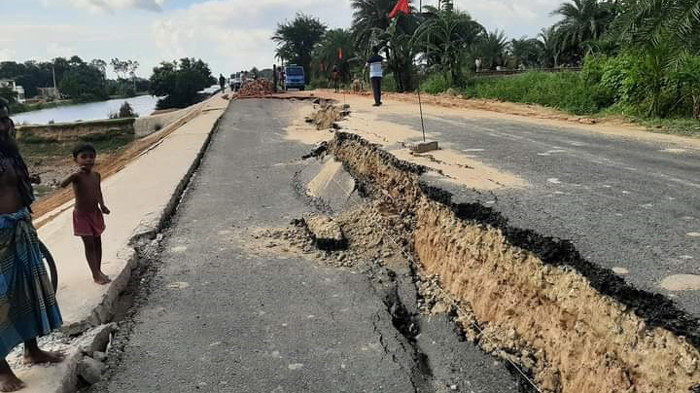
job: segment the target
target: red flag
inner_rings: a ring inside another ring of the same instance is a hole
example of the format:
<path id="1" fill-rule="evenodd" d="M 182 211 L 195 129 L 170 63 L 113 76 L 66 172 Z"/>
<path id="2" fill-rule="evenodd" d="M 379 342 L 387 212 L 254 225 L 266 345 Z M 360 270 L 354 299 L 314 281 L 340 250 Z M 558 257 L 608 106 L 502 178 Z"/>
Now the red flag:
<path id="1" fill-rule="evenodd" d="M 341 61 L 343 59 L 343 55 L 342 48 L 341 46 L 339 49 L 338 56 L 338 57 Z"/>
<path id="2" fill-rule="evenodd" d="M 407 15 L 410 14 L 410 9 L 408 0 L 399 0 L 389 15 L 390 20 L 391 19 L 395 18 L 398 14 L 399 12 L 403 13 Z"/>

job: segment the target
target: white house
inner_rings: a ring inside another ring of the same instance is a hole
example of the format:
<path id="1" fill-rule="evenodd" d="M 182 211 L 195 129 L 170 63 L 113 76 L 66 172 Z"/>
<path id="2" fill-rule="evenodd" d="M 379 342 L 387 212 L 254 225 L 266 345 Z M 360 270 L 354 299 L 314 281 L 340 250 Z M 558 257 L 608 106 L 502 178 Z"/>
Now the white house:
<path id="1" fill-rule="evenodd" d="M 24 103 L 26 100 L 25 96 L 25 92 L 23 86 L 17 85 L 14 80 L 6 79 L 0 79 L 0 87 L 8 87 L 12 89 L 13 91 L 17 93 L 17 101 L 20 103 Z"/>

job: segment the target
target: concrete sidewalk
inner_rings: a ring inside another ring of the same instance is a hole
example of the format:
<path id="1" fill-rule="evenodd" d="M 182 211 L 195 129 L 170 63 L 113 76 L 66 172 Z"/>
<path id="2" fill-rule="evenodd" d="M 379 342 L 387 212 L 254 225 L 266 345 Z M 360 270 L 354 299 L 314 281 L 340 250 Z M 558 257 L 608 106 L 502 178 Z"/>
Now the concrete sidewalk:
<path id="1" fill-rule="evenodd" d="M 131 242 L 145 235 L 153 234 L 159 230 L 169 211 L 175 207 L 181 193 L 217 122 L 230 103 L 217 94 L 201 105 L 201 113 L 169 135 L 121 171 L 105 180 L 102 185 L 105 202 L 112 212 L 106 219 L 107 230 L 103 236 L 103 271 L 114 280 L 110 285 L 100 286 L 93 283 L 84 255 L 82 241 L 73 235 L 72 222 L 72 209 L 65 205 L 56 210 L 60 213 L 39 230 L 39 236 L 53 254 L 59 273 L 58 300 L 64 320 L 64 331 L 72 335 L 78 334 L 111 321 L 119 295 L 126 287 L 133 269 L 137 263 L 137 257 Z M 80 349 L 68 347 L 68 360 L 60 366 L 16 369 L 17 374 L 29 385 L 22 392 L 62 392 L 70 388 L 71 380 L 75 381 L 75 368 L 81 357 Z M 84 345 L 91 346 L 89 337 Z"/>

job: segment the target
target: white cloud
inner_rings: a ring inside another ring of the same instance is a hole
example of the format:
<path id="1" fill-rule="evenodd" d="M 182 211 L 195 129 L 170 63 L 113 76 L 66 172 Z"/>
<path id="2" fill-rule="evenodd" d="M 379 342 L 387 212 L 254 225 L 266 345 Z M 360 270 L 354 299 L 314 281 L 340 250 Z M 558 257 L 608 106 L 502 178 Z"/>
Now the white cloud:
<path id="1" fill-rule="evenodd" d="M 71 57 L 77 53 L 74 47 L 65 46 L 55 42 L 49 42 L 46 48 L 46 53 L 51 57 Z"/>
<path id="2" fill-rule="evenodd" d="M 173 59 L 184 56 L 199 57 L 210 63 L 215 73 L 227 73 L 256 66 L 264 68 L 272 66 L 275 46 L 270 39 L 278 22 L 293 18 L 297 11 L 316 16 L 333 27 L 349 27 L 351 18 L 349 0 L 297 0 L 293 2 L 286 0 L 257 0 L 244 5 L 238 0 L 212 0 L 195 4 L 184 10 L 175 11 L 154 22 L 152 26 L 152 36 L 163 57 L 167 59 Z"/>
<path id="3" fill-rule="evenodd" d="M 42 0 L 43 4 L 47 5 L 55 3 L 63 3 L 67 1 L 73 6 L 80 9 L 85 9 L 96 12 L 112 12 L 116 10 L 137 9 L 160 12 L 166 0 Z"/>
<path id="4" fill-rule="evenodd" d="M 557 8 L 564 0 L 483 0 L 476 2 L 468 0 L 456 0 L 454 4 L 461 9 L 468 12 L 483 25 L 490 30 L 497 28 L 505 31 L 510 38 L 518 38 L 523 35 L 534 36 L 543 28 L 547 27 L 556 22 L 557 17 L 551 16 L 551 12 Z"/>
<path id="5" fill-rule="evenodd" d="M 4 61 L 13 60 L 16 53 L 16 51 L 10 48 L 4 48 L 0 49 L 0 62 Z"/>

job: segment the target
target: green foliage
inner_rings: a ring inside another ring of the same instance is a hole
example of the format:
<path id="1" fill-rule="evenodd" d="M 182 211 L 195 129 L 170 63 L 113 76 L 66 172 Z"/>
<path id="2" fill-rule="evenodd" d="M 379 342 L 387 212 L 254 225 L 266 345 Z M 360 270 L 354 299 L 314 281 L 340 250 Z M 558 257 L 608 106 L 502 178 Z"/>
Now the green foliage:
<path id="1" fill-rule="evenodd" d="M 477 78 L 473 83 L 465 89 L 464 93 L 467 97 L 493 99 L 514 102 L 542 105 L 564 110 L 576 114 L 594 114 L 611 104 L 611 97 L 597 86 L 588 86 L 579 74 L 566 72 L 558 73 L 527 72 L 523 74 L 506 77 Z"/>
<path id="2" fill-rule="evenodd" d="M 504 65 L 508 43 L 504 32 L 497 29 L 490 32 L 486 32 L 481 39 L 477 49 L 479 56 L 483 59 L 482 67 L 485 69 L 494 69 L 498 66 Z"/>
<path id="3" fill-rule="evenodd" d="M 8 87 L 0 87 L 0 98 L 4 99 L 7 103 L 11 105 L 15 103 L 17 98 L 17 93 L 10 88 Z"/>
<path id="4" fill-rule="evenodd" d="M 153 68 L 153 74 L 150 79 L 150 86 L 149 91 L 152 96 L 165 97 L 159 101 L 157 105 L 158 109 L 179 108 L 184 108 L 197 102 L 200 91 L 215 84 L 216 80 L 212 75 L 208 65 L 201 60 L 197 60 L 193 58 L 184 58 L 179 61 L 167 62 L 163 62 L 160 66 Z"/>
<path id="5" fill-rule="evenodd" d="M 125 101 L 121 106 L 118 112 L 109 114 L 109 119 L 132 118 L 138 117 L 139 115 L 140 114 L 136 113 L 128 102 L 129 101 Z"/>
<path id="6" fill-rule="evenodd" d="M 334 29 L 327 32 L 320 43 L 315 48 L 313 57 L 314 59 L 311 71 L 314 75 L 327 78 L 334 65 L 338 67 L 342 81 L 347 82 L 352 78 L 353 69 L 361 65 L 362 61 L 356 57 L 353 38 L 351 32 L 345 29 Z M 342 59 L 339 58 L 340 51 L 342 48 Z"/>
<path id="7" fill-rule="evenodd" d="M 77 56 L 73 56 L 71 66 L 63 75 L 58 89 L 66 96 L 74 100 L 83 102 L 101 100 L 108 98 L 105 79 L 101 70 L 89 64 L 83 62 Z"/>
<path id="8" fill-rule="evenodd" d="M 437 73 L 429 76 L 425 81 L 421 82 L 421 90 L 431 94 L 438 94 L 446 91 L 453 86 L 452 85 L 449 79 L 442 73 Z"/>
<path id="9" fill-rule="evenodd" d="M 318 19 L 298 12 L 295 19 L 290 22 L 279 23 L 276 32 L 271 38 L 278 46 L 276 53 L 277 57 L 289 63 L 295 64 L 305 67 L 307 78 L 309 78 L 309 72 L 312 60 L 312 53 L 316 44 L 320 42 L 326 30 L 326 26 Z"/>
<path id="10" fill-rule="evenodd" d="M 468 49 L 476 43 L 485 29 L 468 14 L 454 9 L 450 1 L 440 10 L 431 7 L 426 7 L 427 11 L 424 15 L 426 19 L 416 30 L 413 37 L 413 45 L 422 48 L 426 48 L 428 60 L 432 63 L 437 64 L 440 70 L 457 83 L 461 83 L 463 65 Z"/>

